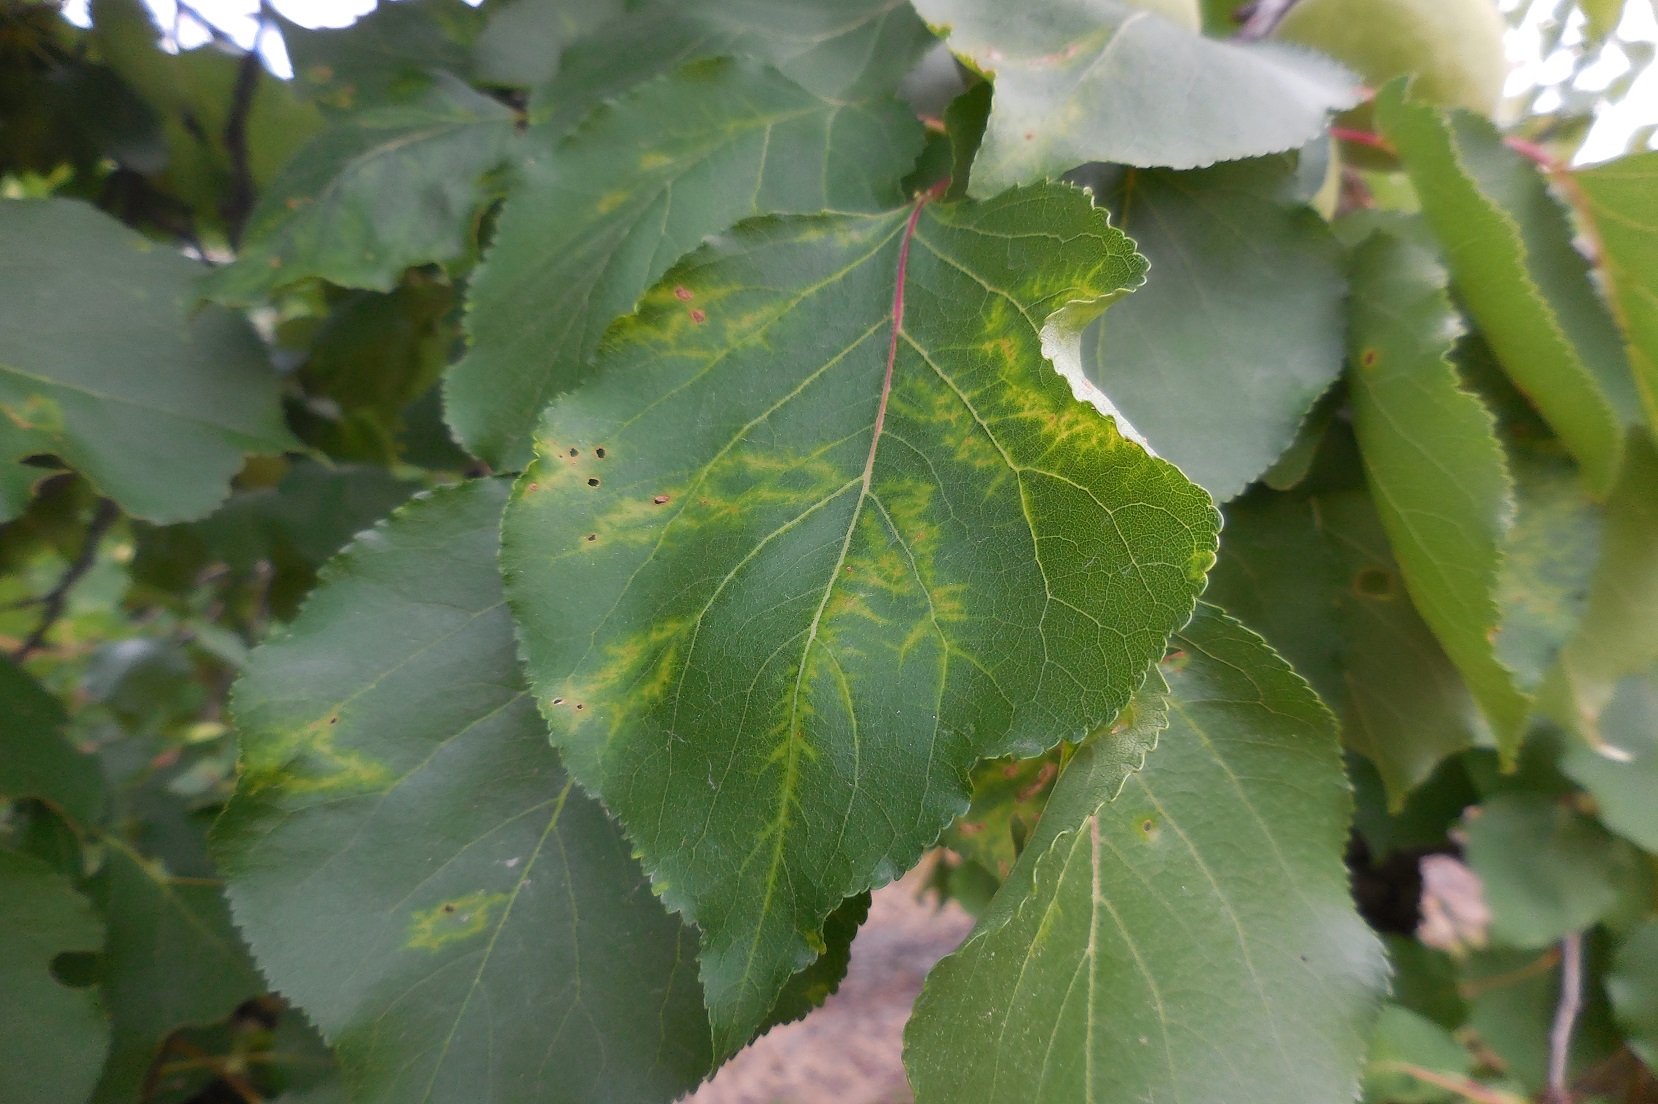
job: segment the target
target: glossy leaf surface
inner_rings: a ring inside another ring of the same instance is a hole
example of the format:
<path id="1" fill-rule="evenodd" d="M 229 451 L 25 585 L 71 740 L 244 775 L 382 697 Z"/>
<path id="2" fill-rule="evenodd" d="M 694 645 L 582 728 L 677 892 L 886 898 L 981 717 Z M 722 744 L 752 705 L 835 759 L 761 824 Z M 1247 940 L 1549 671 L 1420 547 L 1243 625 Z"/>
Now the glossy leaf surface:
<path id="1" fill-rule="evenodd" d="M 1118 0 L 1055 0 L 1035 8 L 989 0 L 918 0 L 916 7 L 930 25 L 947 29 L 949 47 L 973 68 L 995 78 L 994 102 L 970 186 L 974 195 L 988 195 L 1015 184 L 1055 177 L 1086 162 L 1105 161 L 1145 167 L 1191 168 L 1298 148 L 1324 130 L 1328 113 L 1357 103 L 1354 77 L 1339 66 L 1311 52 L 1275 44 L 1238 45 L 1205 38 L 1140 5 Z"/>
<path id="2" fill-rule="evenodd" d="M 358 113 L 318 135 L 295 156 L 254 210 L 238 260 L 203 281 L 203 294 L 222 302 L 245 305 L 272 291 L 309 278 L 321 278 L 345 287 L 391 290 L 409 266 L 457 260 L 470 248 L 477 215 L 491 193 L 482 178 L 505 161 L 515 134 L 511 110 L 449 77 L 435 84 L 419 102 Z"/>
<path id="3" fill-rule="evenodd" d="M 6 996 L 0 1003 L 0 1099 L 37 1104 L 83 1104 L 95 1084 L 109 1043 L 109 1023 L 94 989 L 73 989 L 53 975 L 53 960 L 65 953 L 96 953 L 103 948 L 103 925 L 87 900 L 44 861 L 0 848 L 0 985 Z"/>
<path id="4" fill-rule="evenodd" d="M 579 384 L 608 324 L 632 310 L 642 293 L 678 258 L 743 217 L 765 213 L 887 210 L 901 201 L 899 183 L 920 149 L 920 127 L 894 104 L 866 109 L 823 100 L 756 63 L 719 60 L 692 64 L 602 107 L 556 149 L 529 158 L 498 223 L 495 245 L 471 284 L 468 324 L 471 353 L 448 373 L 445 396 L 449 419 L 464 445 L 501 470 L 521 470 L 530 460 L 533 429 L 549 399 Z"/>
<path id="5" fill-rule="evenodd" d="M 1402 83 L 1395 83 L 1377 97 L 1376 122 L 1399 153 L 1456 282 L 1459 295 L 1517 387 L 1526 393 L 1582 466 L 1590 489 L 1603 496 L 1615 481 L 1621 460 L 1625 424 L 1639 415 L 1620 334 L 1590 283 L 1587 263 L 1573 247 L 1571 225 L 1532 163 L 1508 147 L 1490 122 L 1466 112 L 1445 113 L 1406 97 Z"/>
<path id="6" fill-rule="evenodd" d="M 565 777 L 518 672 L 495 556 L 505 483 L 478 480 L 413 501 L 340 555 L 292 628 L 254 653 L 235 695 L 244 759 L 237 796 L 215 833 L 239 919 L 273 984 L 301 1005 L 334 1044 L 355 1101 L 487 1104 L 671 1100 L 701 1079 L 709 1066 L 707 1023 L 693 969 L 694 936 L 662 910 L 603 810 Z"/>
<path id="7" fill-rule="evenodd" d="M 276 453 L 292 443 L 280 419 L 277 380 L 250 326 L 226 311 L 194 309 L 193 282 L 205 269 L 172 249 L 149 241 L 87 205 L 65 200 L 5 200 L 0 203 L 0 461 L 8 474 L 0 479 L 0 520 L 17 516 L 33 487 L 50 469 L 29 467 L 18 471 L 14 462 L 40 453 L 58 456 L 134 516 L 158 522 L 186 520 L 206 514 L 228 495 L 228 484 L 248 453 Z"/>
<path id="8" fill-rule="evenodd" d="M 908 1030 L 906 1059 L 919 1102 L 1205 1100 L 1223 1085 L 1227 1101 L 1320 1104 L 1356 1096 L 1360 1061 L 1387 973 L 1379 944 L 1353 911 L 1341 858 L 1352 806 L 1339 756 L 1333 719 L 1307 686 L 1253 634 L 1208 606 L 1174 640 L 1179 652 L 1161 665 L 1169 686 L 1169 727 L 1139 773 L 1079 771 L 1094 748 L 1111 755 L 1109 738 L 1086 745 L 1063 776 L 1043 820 L 1052 844 L 1028 849 L 1020 862 L 1033 868 L 1033 886 L 931 974 Z M 1072 799 L 1072 786 L 1090 787 L 1086 800 Z"/>
<path id="9" fill-rule="evenodd" d="M 1291 196 L 1293 166 L 1287 158 L 1270 158 L 1188 172 L 1128 170 L 1104 198 L 1116 224 L 1130 235 L 1152 266 L 1147 285 L 1093 324 L 1083 340 L 1083 369 L 1157 451 L 1221 501 L 1235 497 L 1286 451 L 1308 411 L 1341 371 L 1347 288 L 1339 248 L 1322 218 Z"/>
<path id="10" fill-rule="evenodd" d="M 610 338 L 591 383 L 549 406 L 532 467 L 518 481 L 505 526 L 503 565 L 532 685 L 570 769 L 620 817 L 661 894 L 703 930 L 702 974 L 721 1055 L 746 1040 L 788 976 L 811 960 L 823 919 L 842 900 L 904 870 L 967 803 L 967 771 L 979 758 L 1035 753 L 1114 718 L 1190 608 L 1213 556 L 1217 520 L 1207 496 L 1079 401 L 1044 357 L 1042 328 L 1062 308 L 1093 309 L 1137 281 L 1144 263 L 1079 190 L 1045 185 L 981 203 L 919 203 L 895 213 L 753 220 L 676 266 Z"/>

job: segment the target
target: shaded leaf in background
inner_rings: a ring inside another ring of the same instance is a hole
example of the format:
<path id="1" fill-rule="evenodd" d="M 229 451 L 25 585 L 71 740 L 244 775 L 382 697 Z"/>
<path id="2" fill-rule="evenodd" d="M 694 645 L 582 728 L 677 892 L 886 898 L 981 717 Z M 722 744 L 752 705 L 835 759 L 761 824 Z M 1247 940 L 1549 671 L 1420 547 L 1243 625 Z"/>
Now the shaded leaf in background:
<path id="1" fill-rule="evenodd" d="M 979 758 L 1033 754 L 1115 717 L 1189 610 L 1213 557 L 1216 517 L 1206 495 L 1077 400 L 1043 354 L 1042 328 L 1060 309 L 1094 310 L 1138 280 L 1143 262 L 1080 190 L 1051 185 L 1008 193 L 988 203 L 917 204 L 893 213 L 751 220 L 681 262 L 612 333 L 590 383 L 552 403 L 506 519 L 503 566 L 532 684 L 568 767 L 620 817 L 661 894 L 703 930 L 702 973 L 720 1055 L 747 1041 L 786 978 L 811 960 L 822 921 L 843 898 L 885 882 L 912 864 L 967 802 L 967 772 Z"/>
<path id="2" fill-rule="evenodd" d="M 1648 152 L 1572 172 L 1575 191 L 1584 201 L 1582 213 L 1593 227 L 1600 249 L 1601 267 L 1624 330 L 1630 361 L 1650 425 L 1658 433 L 1658 152 Z"/>
<path id="3" fill-rule="evenodd" d="M 1513 381 L 1532 401 L 1579 462 L 1590 490 L 1599 497 L 1610 491 L 1621 464 L 1625 424 L 1639 417 L 1639 406 L 1617 326 L 1590 282 L 1588 262 L 1573 248 L 1571 224 L 1534 164 L 1507 146 L 1491 122 L 1466 111 L 1443 112 L 1407 97 L 1401 80 L 1381 91 L 1376 102 L 1376 122 L 1401 158 L 1452 273 L 1460 297 Z"/>
<path id="4" fill-rule="evenodd" d="M 1206 605 L 1173 642 L 1181 650 L 1161 665 L 1169 687 L 1169 728 L 1137 774 L 1087 771 L 1085 756 L 1112 753 L 1109 737 L 1085 744 L 1062 778 L 1041 824 L 1052 843 L 1030 846 L 1020 863 L 1033 869 L 1031 889 L 982 923 L 971 940 L 932 971 L 906 1035 L 906 1061 L 919 1104 L 1027 1101 L 1204 1099 L 1222 1084 L 1234 1103 L 1322 1104 L 1355 1096 L 1366 1037 L 1387 978 L 1380 946 L 1354 911 L 1341 858 L 1352 808 L 1332 718 L 1307 685 L 1256 636 Z"/>
<path id="5" fill-rule="evenodd" d="M 391 291 L 408 267 L 456 260 L 471 250 L 476 220 L 492 189 L 483 178 L 506 160 L 515 137 L 513 111 L 450 77 L 441 77 L 419 102 L 359 112 L 317 135 L 290 161 L 255 207 L 238 260 L 213 272 L 201 284 L 202 295 L 227 303 L 247 306 L 269 292 L 312 277 L 346 287 Z"/>
<path id="6" fill-rule="evenodd" d="M 275 453 L 293 444 L 280 418 L 277 380 L 250 325 L 227 311 L 196 309 L 192 284 L 205 268 L 169 247 L 151 242 L 90 207 L 70 200 L 0 200 L 0 466 L 0 520 L 18 516 L 35 481 L 50 473 L 37 467 L 18 472 L 15 462 L 38 453 L 58 456 L 134 516 L 164 524 L 206 515 L 228 495 L 228 484 L 248 453 Z"/>
<path id="7" fill-rule="evenodd" d="M 1560 761 L 1561 770 L 1595 799 L 1597 817 L 1610 828 L 1650 853 L 1658 853 L 1658 724 L 1658 691 L 1651 674 L 1625 679 L 1599 717 L 1600 748 L 1576 739 L 1565 748 Z"/>
<path id="8" fill-rule="evenodd" d="M 105 864 L 91 890 L 109 927 L 101 973 L 103 1000 L 113 1023 L 110 1055 L 90 1104 L 128 1104 L 137 1099 L 164 1040 L 178 1027 L 218 1022 L 265 989 L 235 932 L 219 883 L 199 877 L 173 877 L 117 839 L 106 837 Z"/>
<path id="9" fill-rule="evenodd" d="M 59 700 L 11 661 L 0 657 L 0 755 L 0 800 L 33 797 L 48 801 L 83 828 L 95 825 L 102 805 L 102 780 L 96 759 L 71 746 L 66 734 L 68 719 Z"/>
<path id="10" fill-rule="evenodd" d="M 1497 659 L 1513 672 L 1524 691 L 1535 692 L 1542 684 L 1585 613 L 1601 549 L 1604 509 L 1587 496 L 1576 466 L 1555 441 L 1526 441 L 1511 435 L 1505 439 L 1517 506 L 1505 543 L 1495 596 L 1501 619 L 1494 643 Z"/>
<path id="11" fill-rule="evenodd" d="M 141 0 L 94 0 L 89 9 L 93 24 L 89 36 L 103 59 L 159 118 L 164 147 L 158 153 L 125 158 L 129 167 L 150 173 L 162 189 L 191 205 L 197 219 L 213 225 L 221 221 L 222 207 L 238 167 L 225 139 L 241 67 L 240 58 L 214 45 L 173 53 L 161 48 L 161 31 Z M 316 108 L 299 100 L 289 83 L 262 73 L 252 91 L 243 125 L 248 171 L 254 185 L 265 186 L 298 148 L 323 125 Z"/>
<path id="12" fill-rule="evenodd" d="M 694 935 L 662 910 L 603 810 L 564 775 L 520 677 L 495 559 L 504 483 L 476 481 L 417 499 L 341 554 L 293 627 L 255 652 L 234 696 L 244 752 L 238 794 L 216 828 L 215 842 L 240 921 L 274 985 L 293 999 L 333 1042 L 356 1102 L 479 1104 L 672 1100 L 709 1069 L 707 1024 L 694 974 Z"/>
<path id="13" fill-rule="evenodd" d="M 500 470 L 520 470 L 531 460 L 531 436 L 547 400 L 580 384 L 607 325 L 633 309 L 642 293 L 678 258 L 743 217 L 765 213 L 886 210 L 903 201 L 898 185 L 921 147 L 921 127 L 895 104 L 865 109 L 823 100 L 757 63 L 719 59 L 695 63 L 640 87 L 598 110 L 557 149 L 529 158 L 499 220 L 495 244 L 470 285 L 467 321 L 471 350 L 446 376 L 446 402 L 450 423 L 465 446 Z"/>
<path id="14" fill-rule="evenodd" d="M 1463 680 L 1411 602 L 1374 505 L 1363 492 L 1343 492 L 1309 498 L 1255 492 L 1228 505 L 1222 551 L 1205 594 L 1212 601 L 1254 624 L 1340 715 L 1342 742 L 1374 763 L 1395 809 L 1444 759 L 1471 745 L 1478 713 Z M 1294 571 L 1282 570 L 1286 561 L 1297 565 Z"/>
<path id="15" fill-rule="evenodd" d="M 1314 402 L 1338 376 L 1342 367 L 1346 287 L 1339 247 L 1323 219 L 1292 197 L 1294 163 L 1280 156 L 1189 172 L 1126 170 L 1101 199 L 1152 265 L 1147 284 L 1093 324 L 1083 339 L 1083 369 L 1154 448 L 1220 501 L 1233 498 L 1284 453 Z"/>
<path id="16" fill-rule="evenodd" d="M 434 72 L 468 75 L 472 43 L 485 24 L 486 13 L 460 0 L 398 0 L 380 5 L 343 29 L 313 29 L 278 17 L 278 24 L 291 61 L 295 88 L 328 108 L 346 111 L 418 100 L 432 85 Z"/>
<path id="17" fill-rule="evenodd" d="M 266 562 L 272 569 L 265 597 L 278 619 L 289 619 L 314 583 L 316 569 L 350 540 L 409 497 L 418 485 L 399 479 L 383 467 L 344 465 L 329 468 L 310 460 L 295 462 L 278 485 L 237 492 L 218 512 L 199 522 L 163 528 L 136 526 L 137 550 L 132 566 L 133 579 L 172 593 L 187 593 L 206 570 L 219 563 L 237 573 L 250 573 Z"/>
<path id="18" fill-rule="evenodd" d="M 1590 819 L 1545 795 L 1520 792 L 1502 794 L 1485 803 L 1466 825 L 1465 859 L 1483 883 L 1485 898 L 1492 912 L 1491 936 L 1496 941 L 1517 948 L 1544 947 L 1573 932 L 1583 931 L 1610 914 L 1619 904 L 1623 886 L 1631 881 L 1631 866 L 1640 861 L 1632 849 Z"/>
<path id="19" fill-rule="evenodd" d="M 335 458 L 389 464 L 402 457 L 400 437 L 408 427 L 407 408 L 436 384 L 458 339 L 454 288 L 421 270 L 413 270 L 393 292 L 347 291 L 338 293 L 325 317 L 305 320 L 307 333 L 297 323 L 279 332 L 279 344 L 308 346 L 298 374 L 306 393 L 306 406 L 290 413 L 300 436 Z"/>
<path id="20" fill-rule="evenodd" d="M 6 995 L 0 1002 L 0 1099 L 30 1104 L 83 1104 L 96 1083 L 110 1039 L 109 1021 L 93 988 L 71 988 L 54 976 L 53 961 L 65 953 L 96 953 L 103 948 L 104 927 L 89 903 L 68 880 L 37 858 L 0 849 L 0 991 Z"/>
<path id="21" fill-rule="evenodd" d="M 1354 425 L 1373 497 L 1414 603 L 1460 671 L 1490 723 L 1501 751 L 1512 757 L 1524 735 L 1531 700 L 1498 657 L 1494 639 L 1501 619 L 1495 598 L 1504 547 L 1514 515 L 1513 485 L 1493 416 L 1477 395 L 1465 389 L 1448 357 L 1463 328 L 1446 292 L 1447 274 L 1433 254 L 1405 238 L 1379 230 L 1353 252 L 1349 356 Z"/>
<path id="22" fill-rule="evenodd" d="M 489 12 L 488 21 L 473 45 L 474 72 L 479 82 L 527 88 L 543 84 L 556 74 L 563 49 L 626 11 L 626 0 L 510 0 Z"/>
<path id="23" fill-rule="evenodd" d="M 1616 1018 L 1628 1035 L 1629 1045 L 1649 1067 L 1658 1066 L 1658 920 L 1649 920 L 1628 935 L 1618 950 L 1605 984 Z"/>
<path id="24" fill-rule="evenodd" d="M 1472 1071 L 1473 1061 L 1467 1050 L 1442 1026 L 1410 1010 L 1390 1003 L 1382 1009 L 1369 1045 L 1364 1068 L 1364 1100 L 1370 1104 L 1435 1104 L 1458 1099 L 1440 1086 L 1427 1083 L 1415 1075 L 1416 1069 L 1459 1078 Z"/>
<path id="25" fill-rule="evenodd" d="M 974 167 L 971 193 L 982 197 L 1016 184 L 1056 177 L 1086 162 L 1114 162 L 1143 167 L 1191 168 L 1296 149 L 1323 131 L 1330 111 L 1351 107 L 1359 101 L 1353 76 L 1343 68 L 1309 51 L 1272 44 L 1239 45 L 1205 38 L 1126 0 L 1060 0 L 1034 8 L 991 0 L 918 0 L 916 7 L 929 24 L 947 30 L 949 47 L 966 63 L 995 80 L 995 92 L 984 140 Z"/>
<path id="26" fill-rule="evenodd" d="M 1630 437 L 1625 466 L 1606 508 L 1600 556 L 1582 618 L 1539 696 L 1550 716 L 1590 743 L 1598 742 L 1597 719 L 1617 684 L 1628 675 L 1646 673 L 1658 660 L 1658 578 L 1658 453 L 1645 433 L 1637 432 Z"/>
<path id="27" fill-rule="evenodd" d="M 876 101 L 891 95 L 934 40 L 906 0 L 660 0 L 642 6 L 575 44 L 562 58 L 557 76 L 533 94 L 531 119 L 560 137 L 593 107 L 650 78 L 664 74 L 691 60 L 721 56 L 750 57 L 775 67 L 791 80 L 822 98 L 851 103 Z"/>
<path id="28" fill-rule="evenodd" d="M 1540 1095 L 1547 1081 L 1551 1027 L 1559 1005 L 1560 955 L 1557 947 L 1542 951 L 1518 951 L 1500 948 L 1476 953 L 1463 962 L 1461 988 L 1468 997 L 1470 1010 L 1468 1026 L 1484 1049 L 1501 1060 L 1508 1077 L 1522 1085 L 1528 1093 Z M 1593 936 L 1585 940 L 1584 1000 L 1571 1037 L 1568 1067 L 1574 1078 L 1612 1054 L 1620 1044 L 1601 983 L 1603 947 Z"/>

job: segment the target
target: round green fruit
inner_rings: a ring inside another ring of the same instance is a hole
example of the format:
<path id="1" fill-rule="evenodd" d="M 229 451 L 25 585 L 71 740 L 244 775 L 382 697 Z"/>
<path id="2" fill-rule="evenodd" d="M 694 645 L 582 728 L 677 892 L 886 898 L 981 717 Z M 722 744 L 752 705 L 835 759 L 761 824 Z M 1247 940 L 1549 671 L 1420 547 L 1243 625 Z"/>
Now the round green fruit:
<path id="1" fill-rule="evenodd" d="M 1199 0 L 1127 0 L 1130 4 L 1159 14 L 1195 33 L 1201 31 L 1202 19 Z"/>
<path id="2" fill-rule="evenodd" d="M 1461 107 L 1490 116 L 1499 102 L 1508 70 L 1503 41 L 1505 24 L 1493 0 L 1299 0 L 1277 28 L 1276 37 L 1320 50 L 1353 69 L 1374 89 L 1399 76 L 1414 75 L 1413 95 L 1445 107 Z"/>
<path id="3" fill-rule="evenodd" d="M 1504 48 L 1505 25 L 1494 0 L 1302 0 L 1294 5 L 1273 34 L 1276 38 L 1317 49 L 1354 70 L 1373 90 L 1400 76 L 1413 76 L 1412 96 L 1440 106 L 1463 108 L 1490 116 L 1498 106 L 1509 68 Z M 1367 131 L 1372 129 L 1372 112 L 1367 104 L 1342 116 L 1340 126 Z M 1375 164 L 1376 151 L 1348 148 L 1351 161 Z"/>

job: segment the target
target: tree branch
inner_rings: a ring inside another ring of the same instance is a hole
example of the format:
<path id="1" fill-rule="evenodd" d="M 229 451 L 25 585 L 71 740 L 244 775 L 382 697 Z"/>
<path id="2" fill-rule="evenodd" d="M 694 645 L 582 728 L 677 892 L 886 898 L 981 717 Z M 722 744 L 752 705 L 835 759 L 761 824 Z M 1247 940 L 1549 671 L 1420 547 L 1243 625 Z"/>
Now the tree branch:
<path id="1" fill-rule="evenodd" d="M 34 631 L 13 654 L 12 659 L 20 663 L 41 646 L 47 635 L 64 613 L 70 589 L 93 567 L 102 538 L 119 516 L 119 510 L 110 499 L 100 499 L 93 517 L 88 526 L 83 544 L 76 558 L 68 567 L 53 589 L 40 600 L 43 610 L 41 620 Z"/>
<path id="2" fill-rule="evenodd" d="M 229 190 L 221 209 L 226 222 L 227 235 L 232 248 L 238 248 L 243 228 L 255 203 L 255 182 L 253 178 L 247 140 L 247 125 L 255 93 L 263 68 L 257 47 L 265 25 L 261 19 L 260 29 L 252 45 L 240 60 L 224 137 L 224 142 L 231 159 L 232 175 Z"/>
<path id="3" fill-rule="evenodd" d="M 1573 1031 L 1582 1003 L 1582 933 L 1573 933 L 1562 940 L 1560 995 L 1549 1039 L 1548 1086 L 1547 1104 L 1573 1104 L 1569 1084 L 1569 1055 Z"/>
<path id="4" fill-rule="evenodd" d="M 1258 0 L 1252 5 L 1249 15 L 1234 37 L 1242 41 L 1254 41 L 1268 37 L 1298 0 Z"/>

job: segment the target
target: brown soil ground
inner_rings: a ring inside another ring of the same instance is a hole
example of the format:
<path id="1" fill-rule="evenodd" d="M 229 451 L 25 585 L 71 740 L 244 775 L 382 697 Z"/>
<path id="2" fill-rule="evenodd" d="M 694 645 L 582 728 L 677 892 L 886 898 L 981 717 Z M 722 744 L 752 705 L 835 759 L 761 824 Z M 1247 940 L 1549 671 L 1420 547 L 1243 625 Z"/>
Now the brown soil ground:
<path id="1" fill-rule="evenodd" d="M 874 893 L 869 919 L 854 940 L 848 976 L 823 1006 L 799 1021 L 773 1030 L 732 1059 L 712 1080 L 680 1104 L 908 1104 L 912 1099 L 902 1067 L 902 1031 L 926 974 L 936 961 L 959 945 L 972 928 L 972 919 L 953 902 L 939 908 L 934 896 L 921 891 L 927 867 Z"/>

